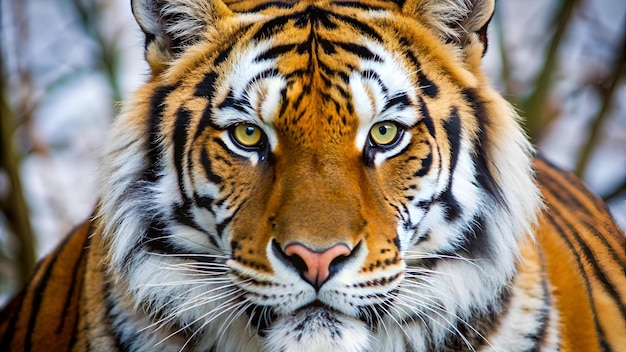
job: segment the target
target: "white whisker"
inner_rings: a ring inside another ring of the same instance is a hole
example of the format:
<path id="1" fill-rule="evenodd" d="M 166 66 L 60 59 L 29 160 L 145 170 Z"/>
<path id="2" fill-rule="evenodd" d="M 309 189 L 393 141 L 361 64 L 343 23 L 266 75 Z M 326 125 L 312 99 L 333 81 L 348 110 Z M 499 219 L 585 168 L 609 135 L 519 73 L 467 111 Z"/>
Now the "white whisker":
<path id="1" fill-rule="evenodd" d="M 188 322 L 170 334 L 165 337 L 155 344 L 156 347 L 161 344 L 173 336 L 179 333 L 195 324 L 199 321 L 208 317 L 208 316 L 212 316 L 202 324 L 203 326 L 215 320 L 222 314 L 227 311 L 225 307 L 229 306 L 232 301 L 237 299 L 243 296 L 245 294 L 240 292 L 238 295 L 234 296 L 228 300 L 219 304 L 219 305 L 195 319 L 190 322 Z M 209 302 L 196 302 L 191 306 L 175 313 L 181 314 L 180 313 L 190 309 L 194 309 Z M 189 339 L 185 344 L 180 351 L 182 351 L 189 341 Z M 239 290 L 234 290 L 228 293 L 229 295 Z M 196 330 L 192 336 L 194 336 L 200 330 Z M 218 312 L 218 315 L 213 313 Z"/>

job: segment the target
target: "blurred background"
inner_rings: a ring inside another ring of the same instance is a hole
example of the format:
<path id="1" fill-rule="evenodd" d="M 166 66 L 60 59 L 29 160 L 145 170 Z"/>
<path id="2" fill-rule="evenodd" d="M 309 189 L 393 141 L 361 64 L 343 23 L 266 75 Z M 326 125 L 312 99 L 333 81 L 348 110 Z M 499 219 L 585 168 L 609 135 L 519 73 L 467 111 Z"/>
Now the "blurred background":
<path id="1" fill-rule="evenodd" d="M 75 225 L 89 216 L 96 201 L 96 179 L 99 155 L 109 125 L 115 118 L 121 102 L 148 77 L 148 67 L 143 61 L 143 37 L 132 17 L 129 0 L 1 0 L 0 5 L 0 271 L 0 305 L 24 283 L 37 259 L 46 254 Z M 540 151 L 558 165 L 574 171 L 588 183 L 592 190 L 605 198 L 622 229 L 626 228 L 626 48 L 626 2 L 622 0 L 498 0 L 496 14 L 489 32 L 489 50 L 484 61 L 484 67 L 501 93 L 519 109 L 528 132 Z"/>

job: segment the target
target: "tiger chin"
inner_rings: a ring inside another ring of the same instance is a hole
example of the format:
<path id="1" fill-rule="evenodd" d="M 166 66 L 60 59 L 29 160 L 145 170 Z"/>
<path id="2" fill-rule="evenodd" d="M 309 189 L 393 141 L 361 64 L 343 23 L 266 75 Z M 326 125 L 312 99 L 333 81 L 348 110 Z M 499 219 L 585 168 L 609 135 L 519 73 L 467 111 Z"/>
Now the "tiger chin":
<path id="1" fill-rule="evenodd" d="M 549 164 L 534 152 L 521 129 L 514 109 L 491 87 L 480 66 L 487 44 L 486 29 L 495 8 L 492 0 L 328 1 L 132 0 L 132 10 L 145 38 L 145 56 L 152 74 L 127 102 L 113 125 L 102 159 L 98 203 L 93 215 L 40 262 L 28 286 L 3 310 L 0 328 L 0 350 L 57 351 L 338 351 L 617 351 L 626 347 L 626 243 L 604 204 L 575 177 Z"/>

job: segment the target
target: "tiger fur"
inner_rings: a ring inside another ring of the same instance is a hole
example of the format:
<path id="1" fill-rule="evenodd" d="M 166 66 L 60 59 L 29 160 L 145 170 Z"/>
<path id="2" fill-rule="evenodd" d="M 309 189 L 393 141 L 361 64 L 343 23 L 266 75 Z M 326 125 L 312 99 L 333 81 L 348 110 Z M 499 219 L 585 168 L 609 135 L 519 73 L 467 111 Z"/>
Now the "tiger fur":
<path id="1" fill-rule="evenodd" d="M 0 328 L 0 351 L 81 351 L 346 351 L 620 351 L 626 347 L 626 242 L 603 203 L 572 175 L 560 170 L 536 155 L 518 124 L 516 111 L 492 88 L 480 65 L 487 44 L 486 29 L 494 8 L 494 0 L 304 1 L 132 0 L 133 13 L 146 36 L 146 56 L 152 75 L 125 104 L 107 141 L 102 162 L 98 205 L 93 217 L 80 226 L 38 265 L 28 286 L 3 310 Z"/>

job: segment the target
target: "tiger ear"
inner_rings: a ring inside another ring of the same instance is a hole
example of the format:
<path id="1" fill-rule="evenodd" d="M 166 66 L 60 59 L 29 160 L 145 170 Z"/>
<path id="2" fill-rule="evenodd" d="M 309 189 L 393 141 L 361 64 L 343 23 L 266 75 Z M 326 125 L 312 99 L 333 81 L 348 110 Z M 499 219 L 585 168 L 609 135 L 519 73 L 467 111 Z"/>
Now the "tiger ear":
<path id="1" fill-rule="evenodd" d="M 145 56 L 154 74 L 162 71 L 171 60 L 185 50 L 185 48 L 202 39 L 207 29 L 221 18 L 230 14 L 229 8 L 220 0 L 131 0 L 132 12 L 139 26 L 145 35 Z"/>
<path id="2" fill-rule="evenodd" d="M 487 27 L 494 13 L 495 7 L 495 0 L 410 0 L 405 2 L 403 8 L 403 12 L 407 13 L 419 18 L 421 22 L 425 23 L 439 34 L 442 39 L 448 43 L 454 43 L 463 47 L 478 39 L 483 47 L 483 56 L 487 49 Z"/>

